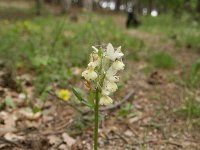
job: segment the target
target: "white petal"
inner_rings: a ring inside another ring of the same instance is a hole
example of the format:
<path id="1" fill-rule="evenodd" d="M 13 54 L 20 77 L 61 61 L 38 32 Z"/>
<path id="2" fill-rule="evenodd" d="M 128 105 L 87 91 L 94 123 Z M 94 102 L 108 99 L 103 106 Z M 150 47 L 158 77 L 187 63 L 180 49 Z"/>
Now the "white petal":
<path id="1" fill-rule="evenodd" d="M 100 99 L 100 103 L 99 101 L 100 105 L 108 105 L 112 103 L 113 103 L 113 101 L 109 96 L 103 95 Z"/>
<path id="2" fill-rule="evenodd" d="M 90 62 L 88 65 L 88 67 L 90 67 L 94 69 L 96 66 L 97 65 L 93 62 Z"/>
<path id="3" fill-rule="evenodd" d="M 99 50 L 94 46 L 92 46 L 92 47 L 97 54 Z"/>
<path id="4" fill-rule="evenodd" d="M 109 95 L 114 92 L 118 89 L 117 84 L 114 82 L 112 82 L 107 80 L 105 81 L 104 81 L 102 90 L 102 94 L 105 95 Z"/>
<path id="5" fill-rule="evenodd" d="M 97 77 L 98 76 L 96 72 L 92 69 L 89 69 L 85 70 L 82 74 L 82 75 L 86 80 L 90 81 L 91 80 L 95 80 Z"/>
<path id="6" fill-rule="evenodd" d="M 104 89 L 110 92 L 110 93 L 115 92 L 118 88 L 116 83 L 114 82 L 109 81 L 105 81 L 103 86 L 103 90 Z"/>
<path id="7" fill-rule="evenodd" d="M 110 95 L 111 92 L 107 89 L 102 89 L 102 94 L 105 95 Z"/>
<path id="8" fill-rule="evenodd" d="M 122 61 L 117 60 L 112 64 L 112 68 L 115 70 L 119 71 L 120 70 L 124 70 L 125 65 L 124 64 Z"/>
<path id="9" fill-rule="evenodd" d="M 123 56 L 125 55 L 121 52 L 121 46 L 116 49 L 118 50 L 116 50 L 114 55 L 115 59 L 119 59 Z"/>
<path id="10" fill-rule="evenodd" d="M 95 62 L 90 62 L 88 65 L 88 67 L 92 67 L 90 68 L 95 69 L 98 65 L 99 67 L 100 62 L 98 61 L 93 61 Z"/>
<path id="11" fill-rule="evenodd" d="M 98 66 L 100 65 L 100 61 L 101 61 L 99 56 L 97 56 L 99 55 L 95 53 L 91 53 L 90 56 L 90 64 L 89 62 L 88 67 L 92 67 L 93 69 Z"/>
<path id="12" fill-rule="evenodd" d="M 106 52 L 105 57 L 114 61 L 116 59 L 112 56 L 114 56 L 114 48 L 110 42 L 107 46 L 107 48 Z"/>
<path id="13" fill-rule="evenodd" d="M 112 76 L 115 76 L 117 72 L 117 70 L 112 67 L 111 67 L 107 70 L 106 77 L 108 78 Z"/>
<path id="14" fill-rule="evenodd" d="M 107 76 L 107 79 L 112 82 L 118 82 L 119 80 L 119 76 Z"/>

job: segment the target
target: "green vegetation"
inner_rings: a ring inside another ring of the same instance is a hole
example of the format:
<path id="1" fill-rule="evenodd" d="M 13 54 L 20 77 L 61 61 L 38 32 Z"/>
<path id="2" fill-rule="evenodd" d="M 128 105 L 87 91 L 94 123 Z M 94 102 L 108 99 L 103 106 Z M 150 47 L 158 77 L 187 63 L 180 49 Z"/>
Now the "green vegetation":
<path id="1" fill-rule="evenodd" d="M 188 83 L 190 87 L 197 87 L 195 88 L 200 87 L 200 60 L 198 60 L 192 65 L 189 78 L 189 83 Z"/>
<path id="2" fill-rule="evenodd" d="M 180 47 L 186 47 L 191 48 L 191 47 L 198 50 L 200 48 L 200 44 L 199 40 L 200 38 L 200 34 L 199 30 L 200 30 L 199 22 L 187 14 L 183 14 L 180 16 L 173 16 L 172 14 L 164 15 L 163 16 L 162 14 L 157 17 L 152 18 L 151 16 L 146 16 L 142 17 L 142 25 L 140 28 L 140 30 L 142 30 L 150 32 L 157 34 L 161 34 L 166 38 L 170 38 L 175 41 L 176 45 Z"/>
<path id="3" fill-rule="evenodd" d="M 159 52 L 152 54 L 149 59 L 149 60 L 153 65 L 153 66 L 157 68 L 168 69 L 174 68 L 176 64 L 175 58 L 171 55 L 167 53 L 163 52 Z"/>
<path id="4" fill-rule="evenodd" d="M 133 113 L 134 108 L 132 104 L 130 103 L 128 103 L 122 107 L 121 108 L 118 112 L 118 116 L 122 118 L 126 118 L 127 117 L 128 118 L 136 115 L 134 111 Z"/>
<path id="5" fill-rule="evenodd" d="M 184 117 L 185 117 L 189 120 L 193 118 L 199 118 L 200 116 L 200 103 L 196 101 L 197 100 L 193 97 L 190 97 L 185 103 L 183 107 L 179 110 L 178 109 L 178 114 L 179 114 Z"/>
<path id="6" fill-rule="evenodd" d="M 86 14 L 81 16 L 80 15 L 82 23 L 72 22 L 64 17 L 55 17 L 51 16 L 47 17 L 40 17 L 29 20 L 25 20 L 11 21 L 5 20 L 0 23 L 0 57 L 6 61 L 11 67 L 15 68 L 15 72 L 18 73 L 21 71 L 31 73 L 35 76 L 35 85 L 38 92 L 41 93 L 54 81 L 58 82 L 60 86 L 64 86 L 68 85 L 67 81 L 73 76 L 71 68 L 75 66 L 83 67 L 88 59 L 88 56 L 91 51 L 91 45 L 97 45 L 101 43 L 105 43 L 112 42 L 116 46 L 123 45 L 123 49 L 126 49 L 125 53 L 140 49 L 141 41 L 139 39 L 127 36 L 123 30 L 119 30 L 111 21 L 110 17 L 103 18 L 96 15 Z"/>

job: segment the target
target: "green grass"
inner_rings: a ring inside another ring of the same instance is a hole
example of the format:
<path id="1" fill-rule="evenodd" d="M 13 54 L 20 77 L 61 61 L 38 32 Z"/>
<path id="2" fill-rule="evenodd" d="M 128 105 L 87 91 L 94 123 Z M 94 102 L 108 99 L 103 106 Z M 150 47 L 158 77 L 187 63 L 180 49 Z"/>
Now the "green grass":
<path id="1" fill-rule="evenodd" d="M 194 97 L 190 97 L 185 103 L 182 108 L 178 110 L 178 114 L 189 120 L 193 118 L 199 118 L 200 116 L 200 103 L 196 101 Z"/>
<path id="2" fill-rule="evenodd" d="M 152 63 L 153 66 L 157 68 L 166 69 L 171 69 L 175 67 L 176 66 L 176 62 L 175 58 L 171 55 L 167 53 L 163 52 L 158 52 L 156 53 L 152 53 L 154 54 L 150 55 L 149 59 L 150 63 Z"/>
<path id="3" fill-rule="evenodd" d="M 187 87 L 189 88 L 198 89 L 200 88 L 200 59 L 198 60 L 197 60 L 192 64 L 190 69 L 188 70 L 183 71 L 186 72 L 183 74 L 185 74 L 184 78 L 183 78 L 185 82 Z"/>
<path id="4" fill-rule="evenodd" d="M 191 86 L 195 87 L 199 87 L 200 85 L 200 59 L 198 60 L 192 65 L 190 75 L 190 82 Z"/>
<path id="5" fill-rule="evenodd" d="M 200 46 L 200 41 L 199 43 L 200 35 L 200 29 L 199 22 L 198 22 L 193 19 L 188 15 L 184 14 L 183 15 L 178 17 L 178 18 L 170 14 L 166 15 L 160 15 L 157 17 L 146 16 L 142 17 L 142 24 L 140 28 L 138 29 L 153 33 L 158 34 L 160 34 L 169 39 L 170 39 L 174 40 L 176 45 L 179 47 L 190 47 L 196 50 L 199 50 Z"/>
<path id="6" fill-rule="evenodd" d="M 3 60 L 13 68 L 17 74 L 19 70 L 23 70 L 24 73 L 31 73 L 35 78 L 34 82 L 36 89 L 40 94 L 53 82 L 57 82 L 61 86 L 68 86 L 68 81 L 74 78 L 71 69 L 73 67 L 85 67 L 90 53 L 92 45 L 105 44 L 111 42 L 115 47 L 121 45 L 125 53 L 133 53 L 141 47 L 141 40 L 127 36 L 125 32 L 114 25 L 114 24 L 109 17 L 101 17 L 97 15 L 87 14 L 83 14 L 78 17 L 85 21 L 72 22 L 63 16 L 52 16 L 36 17 L 31 19 L 19 20 L 15 21 L 3 20 L 0 24 L 0 59 Z"/>

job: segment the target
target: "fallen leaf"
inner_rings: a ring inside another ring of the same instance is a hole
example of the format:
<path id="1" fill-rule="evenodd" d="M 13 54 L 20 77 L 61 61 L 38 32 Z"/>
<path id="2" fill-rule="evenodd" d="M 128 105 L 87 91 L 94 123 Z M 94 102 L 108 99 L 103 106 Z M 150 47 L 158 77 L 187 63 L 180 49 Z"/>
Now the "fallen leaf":
<path id="1" fill-rule="evenodd" d="M 129 119 L 129 123 L 134 123 L 142 119 L 143 117 L 142 113 L 138 112 L 137 116 L 134 117 Z"/>
<path id="2" fill-rule="evenodd" d="M 24 136 L 20 136 L 13 133 L 6 133 L 4 136 L 5 139 L 11 141 L 21 141 L 25 139 L 25 137 Z"/>
<path id="3" fill-rule="evenodd" d="M 63 133 L 62 136 L 63 139 L 66 144 L 67 142 L 67 144 L 70 148 L 74 143 L 75 145 L 76 140 L 68 135 L 67 133 Z"/>
<path id="4" fill-rule="evenodd" d="M 60 143 L 61 141 L 60 137 L 53 135 L 51 135 L 46 138 L 48 139 L 50 144 L 52 145 L 56 145 Z"/>
<path id="5" fill-rule="evenodd" d="M 1 124 L 0 125 L 0 136 L 5 134 L 6 133 L 11 132 L 15 132 L 16 130 L 16 122 L 17 118 L 16 116 L 3 111 L 0 113 L 0 121 L 1 119 L 3 123 Z"/>
<path id="6" fill-rule="evenodd" d="M 61 150 L 68 150 L 68 148 L 66 144 L 61 144 L 58 149 Z"/>

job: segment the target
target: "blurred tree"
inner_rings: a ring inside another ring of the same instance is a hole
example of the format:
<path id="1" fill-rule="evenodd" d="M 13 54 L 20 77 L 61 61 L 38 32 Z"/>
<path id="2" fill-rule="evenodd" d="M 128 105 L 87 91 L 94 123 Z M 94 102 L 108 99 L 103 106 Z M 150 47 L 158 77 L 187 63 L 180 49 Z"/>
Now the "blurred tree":
<path id="1" fill-rule="evenodd" d="M 148 0 L 148 13 L 151 14 L 153 7 L 153 0 Z"/>
<path id="2" fill-rule="evenodd" d="M 197 1 L 197 5 L 196 9 L 199 14 L 200 12 L 200 0 Z"/>
<path id="3" fill-rule="evenodd" d="M 36 8 L 36 15 L 41 15 L 42 1 L 43 0 L 35 0 Z"/>
<path id="4" fill-rule="evenodd" d="M 65 13 L 69 11 L 71 7 L 72 1 L 73 0 L 60 0 L 62 7 L 62 13 Z"/>
<path id="5" fill-rule="evenodd" d="M 93 0 L 83 0 L 83 4 L 84 8 L 85 9 L 90 11 L 93 10 Z"/>
<path id="6" fill-rule="evenodd" d="M 142 12 L 142 1 L 141 0 L 137 0 L 136 3 L 136 8 L 138 13 L 141 14 Z"/>
<path id="7" fill-rule="evenodd" d="M 122 2 L 121 0 L 116 0 L 115 4 L 116 3 L 115 11 L 119 11 L 120 10 L 120 6 Z"/>
<path id="8" fill-rule="evenodd" d="M 184 7 L 187 12 L 192 12 L 192 10 L 191 1 L 189 0 L 184 0 Z"/>

